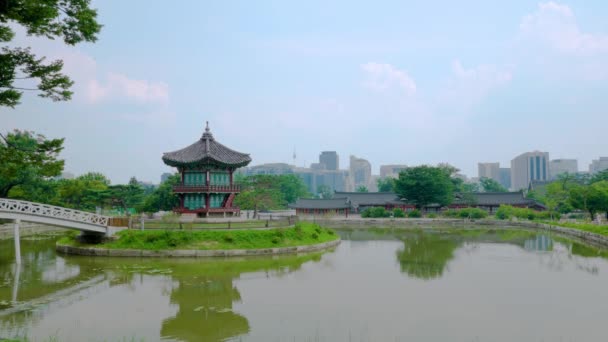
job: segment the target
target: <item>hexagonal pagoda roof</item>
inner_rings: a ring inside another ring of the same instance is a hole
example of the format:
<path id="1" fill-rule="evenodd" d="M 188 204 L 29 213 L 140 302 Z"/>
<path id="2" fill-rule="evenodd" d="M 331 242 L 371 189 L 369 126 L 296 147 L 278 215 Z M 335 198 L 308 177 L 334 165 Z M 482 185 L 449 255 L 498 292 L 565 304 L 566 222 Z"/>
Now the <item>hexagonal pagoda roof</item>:
<path id="1" fill-rule="evenodd" d="M 249 154 L 238 152 L 227 147 L 216 141 L 211 133 L 207 121 L 207 125 L 204 133 L 200 139 L 189 146 L 176 151 L 164 153 L 162 158 L 164 163 L 170 166 L 178 167 L 197 166 L 211 165 L 235 168 L 242 167 L 248 165 L 251 161 Z"/>

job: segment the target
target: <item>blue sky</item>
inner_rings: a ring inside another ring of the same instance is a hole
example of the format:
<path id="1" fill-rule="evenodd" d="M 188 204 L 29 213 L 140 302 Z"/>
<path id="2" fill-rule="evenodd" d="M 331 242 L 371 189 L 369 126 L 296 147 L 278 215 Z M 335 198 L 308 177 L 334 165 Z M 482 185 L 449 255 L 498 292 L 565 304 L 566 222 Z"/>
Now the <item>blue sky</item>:
<path id="1" fill-rule="evenodd" d="M 2 109 L 2 131 L 18 128 L 37 131 L 49 137 L 65 137 L 66 170 L 78 174 L 90 171 L 101 171 L 118 184 L 135 175 L 140 180 L 158 182 L 161 173 L 171 170 L 161 162 L 162 153 L 184 147 L 199 138 L 207 120 L 217 140 L 235 149 L 252 154 L 253 164 L 290 161 L 295 146 L 298 166 L 315 162 L 321 150 L 337 150 L 343 167 L 347 167 L 350 153 L 370 160 L 375 174 L 381 164 L 401 163 L 411 165 L 450 162 L 469 176 L 476 176 L 478 161 L 498 161 L 506 167 L 517 154 L 534 150 L 549 151 L 551 158 L 578 158 L 580 170 L 587 170 L 590 160 L 608 154 L 607 128 L 608 76 L 608 3 L 601 1 L 538 2 L 534 1 L 386 1 L 364 2 L 342 1 L 309 1 L 299 4 L 284 1 L 222 2 L 181 1 L 170 5 L 165 1 L 95 1 L 103 26 L 98 43 L 67 47 L 58 42 L 24 36 L 22 30 L 13 44 L 31 46 L 38 54 L 65 60 L 66 71 L 76 82 L 74 100 L 58 104 L 27 95 L 17 109 Z"/>

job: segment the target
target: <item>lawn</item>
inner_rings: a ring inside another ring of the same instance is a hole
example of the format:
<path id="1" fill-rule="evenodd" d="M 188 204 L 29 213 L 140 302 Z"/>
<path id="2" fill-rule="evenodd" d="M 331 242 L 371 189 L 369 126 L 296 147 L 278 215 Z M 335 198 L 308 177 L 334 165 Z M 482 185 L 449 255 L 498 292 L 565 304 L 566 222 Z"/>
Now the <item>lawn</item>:
<path id="1" fill-rule="evenodd" d="M 210 230 L 200 231 L 178 230 L 125 230 L 118 233 L 117 239 L 94 245 L 86 245 L 77 241 L 75 235 L 67 236 L 59 240 L 58 244 L 78 246 L 88 246 L 100 248 L 123 249 L 159 250 L 174 249 L 216 250 L 233 249 L 257 249 L 281 247 L 287 247 L 317 244 L 337 240 L 338 236 L 333 230 L 322 228 L 318 225 L 306 222 L 301 222 L 290 228 L 280 228 L 264 230 Z"/>

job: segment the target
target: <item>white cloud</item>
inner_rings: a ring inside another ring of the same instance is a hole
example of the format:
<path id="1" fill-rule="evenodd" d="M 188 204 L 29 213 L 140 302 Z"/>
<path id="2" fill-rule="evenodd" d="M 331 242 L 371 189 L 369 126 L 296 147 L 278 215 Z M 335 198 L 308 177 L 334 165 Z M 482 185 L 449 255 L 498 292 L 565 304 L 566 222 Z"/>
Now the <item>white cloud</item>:
<path id="1" fill-rule="evenodd" d="M 471 107 L 480 102 L 492 91 L 510 82 L 512 78 L 512 73 L 509 68 L 492 65 L 480 65 L 466 69 L 459 60 L 455 60 L 452 64 L 452 75 L 446 83 L 445 87 L 439 92 L 439 99 L 442 104 L 457 110 L 464 112 L 468 112 Z"/>
<path id="2" fill-rule="evenodd" d="M 365 86 L 377 91 L 383 91 L 395 87 L 402 90 L 409 95 L 416 93 L 417 87 L 415 82 L 406 71 L 400 70 L 389 64 L 370 62 L 361 65 L 361 68 L 365 71 L 368 76 L 368 80 L 364 84 Z"/>
<path id="3" fill-rule="evenodd" d="M 87 86 L 87 98 L 92 102 L 96 102 L 109 99 L 117 99 L 124 98 L 134 100 L 139 103 L 157 103 L 167 105 L 169 101 L 169 88 L 167 84 L 163 82 L 155 82 L 144 80 L 140 80 L 132 79 L 121 73 L 109 72 L 106 76 L 106 83 L 99 82 L 96 78 L 89 80 Z"/>
<path id="4" fill-rule="evenodd" d="M 520 25 L 520 30 L 524 37 L 547 44 L 552 48 L 567 53 L 587 55 L 602 52 L 608 52 L 608 35 L 595 34 L 582 32 L 578 24 L 573 11 L 566 5 L 559 4 L 554 2 L 547 2 L 538 4 L 537 11 L 524 17 Z"/>

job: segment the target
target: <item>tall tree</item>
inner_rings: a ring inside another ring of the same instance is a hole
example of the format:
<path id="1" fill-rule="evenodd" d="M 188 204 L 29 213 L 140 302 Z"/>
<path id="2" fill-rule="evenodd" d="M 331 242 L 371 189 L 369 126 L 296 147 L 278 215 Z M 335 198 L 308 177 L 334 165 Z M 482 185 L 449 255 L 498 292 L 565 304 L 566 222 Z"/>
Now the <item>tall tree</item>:
<path id="1" fill-rule="evenodd" d="M 7 197 L 10 190 L 16 186 L 38 181 L 45 178 L 57 176 L 62 172 L 64 165 L 64 160 L 58 159 L 58 155 L 63 148 L 64 139 L 47 139 L 42 135 L 37 135 L 33 132 L 16 130 L 6 135 L 5 140 L 0 140 L 0 197 Z"/>
<path id="2" fill-rule="evenodd" d="M 74 45 L 83 41 L 95 42 L 102 26 L 96 22 L 97 13 L 95 9 L 90 9 L 90 0 L 1 0 L 0 5 L 0 42 L 10 42 L 14 37 L 14 32 L 8 23 L 17 23 L 26 28 L 28 35 L 43 36 L 50 39 L 61 38 L 67 45 Z M 33 54 L 29 48 L 16 47 L 12 48 L 5 46 L 0 49 L 0 106 L 14 107 L 19 104 L 24 91 L 34 91 L 41 97 L 59 101 L 69 100 L 73 92 L 69 90 L 73 84 L 69 77 L 61 73 L 64 63 L 60 60 L 45 63 L 45 57 L 40 58 Z"/>
<path id="3" fill-rule="evenodd" d="M 395 191 L 400 197 L 413 204 L 419 209 L 434 203 L 444 206 L 449 204 L 453 201 L 454 185 L 450 174 L 445 168 L 422 165 L 423 166 L 411 167 L 400 172 L 399 176 L 395 181 Z"/>
<path id="4" fill-rule="evenodd" d="M 172 175 L 158 186 L 150 195 L 145 198 L 142 209 L 143 211 L 151 213 L 163 210 L 164 211 L 169 211 L 177 207 L 179 200 L 178 196 L 173 191 L 173 186 L 178 185 L 181 181 L 181 176 L 177 174 Z"/>
<path id="5" fill-rule="evenodd" d="M 329 199 L 333 198 L 333 193 L 330 187 L 324 184 L 322 184 L 317 186 L 317 194 L 320 198 L 325 199 Z"/>
<path id="6" fill-rule="evenodd" d="M 599 212 L 606 212 L 606 216 L 608 219 L 608 181 L 600 181 L 589 185 L 578 185 L 570 189 L 570 203 L 574 208 L 586 211 L 590 214 L 592 220 L 595 218 L 595 214 Z"/>
<path id="7" fill-rule="evenodd" d="M 389 177 L 385 177 L 387 178 L 379 178 L 377 179 L 377 183 L 378 191 L 381 192 L 393 192 L 394 190 L 394 179 Z"/>
<path id="8" fill-rule="evenodd" d="M 490 178 L 482 177 L 480 180 L 480 184 L 483 189 L 484 192 L 507 192 L 508 190 L 495 180 Z"/>
<path id="9" fill-rule="evenodd" d="M 366 193 L 369 192 L 368 188 L 366 187 L 367 186 L 361 185 L 357 187 L 355 191 L 358 192 L 362 193 Z"/>
<path id="10" fill-rule="evenodd" d="M 608 169 L 599 172 L 593 175 L 590 180 L 590 183 L 594 183 L 602 181 L 608 181 Z"/>

